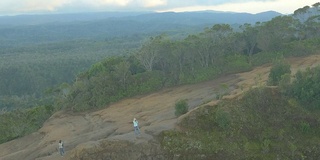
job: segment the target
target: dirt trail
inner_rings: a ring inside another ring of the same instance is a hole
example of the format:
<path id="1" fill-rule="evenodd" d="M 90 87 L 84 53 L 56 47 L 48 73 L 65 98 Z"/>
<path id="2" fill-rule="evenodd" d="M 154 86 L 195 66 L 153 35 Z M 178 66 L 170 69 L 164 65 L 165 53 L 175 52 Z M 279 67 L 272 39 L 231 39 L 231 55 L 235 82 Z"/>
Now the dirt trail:
<path id="1" fill-rule="evenodd" d="M 178 100 L 187 99 L 191 110 L 204 104 L 212 104 L 216 103 L 216 94 L 221 92 L 221 84 L 227 84 L 229 87 L 229 95 L 223 98 L 231 98 L 238 95 L 253 86 L 264 84 L 269 74 L 270 65 L 265 65 L 248 72 L 225 76 L 215 80 L 197 84 L 181 86 L 167 89 L 148 95 L 123 100 L 98 111 L 87 113 L 71 114 L 61 111 L 56 113 L 45 123 L 43 127 L 36 132 L 27 136 L 0 145 L 0 160 L 49 160 L 68 159 L 70 152 L 76 147 L 80 147 L 84 144 L 89 145 L 96 145 L 97 141 L 102 139 L 113 140 L 126 140 L 137 144 L 152 140 L 154 136 L 165 130 L 174 129 L 178 120 L 174 115 L 174 105 Z M 320 64 L 320 55 L 316 55 L 308 57 L 289 59 L 293 74 L 299 69 L 304 69 L 309 66 L 312 67 Z M 136 137 L 133 132 L 132 121 L 134 117 L 138 119 L 140 124 L 142 133 L 141 137 Z M 66 155 L 62 158 L 57 151 L 57 145 L 60 138 L 66 143 Z"/>

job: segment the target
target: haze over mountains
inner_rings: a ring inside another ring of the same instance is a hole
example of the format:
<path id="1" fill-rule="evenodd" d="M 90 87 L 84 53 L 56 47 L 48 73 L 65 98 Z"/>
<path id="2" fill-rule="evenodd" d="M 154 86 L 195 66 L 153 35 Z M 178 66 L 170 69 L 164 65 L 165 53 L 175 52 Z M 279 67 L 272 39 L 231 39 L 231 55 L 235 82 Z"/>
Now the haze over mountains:
<path id="1" fill-rule="evenodd" d="M 91 21 L 111 19 L 126 20 L 142 21 L 159 20 L 160 22 L 165 20 L 174 23 L 184 24 L 211 23 L 242 23 L 251 23 L 259 21 L 267 21 L 276 16 L 282 15 L 279 13 L 274 11 L 262 12 L 257 14 L 243 13 L 230 12 L 208 11 L 196 11 L 194 12 L 164 12 L 160 13 L 154 12 L 108 12 L 86 13 L 55 14 L 24 15 L 8 16 L 0 16 L 0 25 L 35 25 L 47 23 L 59 23 L 63 22 L 86 21 Z"/>
<path id="2" fill-rule="evenodd" d="M 80 39 L 102 39 L 135 35 L 151 35 L 165 33 L 174 34 L 178 32 L 187 32 L 189 33 L 202 31 L 206 27 L 210 27 L 215 24 L 222 23 L 233 25 L 239 25 L 245 23 L 252 23 L 268 21 L 277 16 L 281 15 L 280 13 L 272 11 L 256 14 L 242 13 L 226 12 L 202 11 L 200 12 L 183 12 L 179 13 L 169 12 L 160 13 L 150 12 L 112 12 L 90 13 L 65 14 L 31 15 L 4 16 L 0 17 L 0 40 L 5 43 L 12 42 L 16 42 L 20 40 L 25 40 L 20 43 L 38 43 L 69 40 Z"/>

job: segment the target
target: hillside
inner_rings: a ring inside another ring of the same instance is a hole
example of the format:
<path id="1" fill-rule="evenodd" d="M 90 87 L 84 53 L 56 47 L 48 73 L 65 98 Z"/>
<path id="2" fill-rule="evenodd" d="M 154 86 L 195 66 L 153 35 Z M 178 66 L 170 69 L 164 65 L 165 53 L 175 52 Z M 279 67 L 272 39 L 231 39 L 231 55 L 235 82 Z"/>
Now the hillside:
<path id="1" fill-rule="evenodd" d="M 156 152 L 160 150 L 156 138 L 162 131 L 175 129 L 181 118 L 186 116 L 205 104 L 212 105 L 216 103 L 215 97 L 219 92 L 222 83 L 229 85 L 229 95 L 223 98 L 233 98 L 240 94 L 251 87 L 265 83 L 270 69 L 270 65 L 264 66 L 255 68 L 251 71 L 233 75 L 224 76 L 212 81 L 166 89 L 152 94 L 123 100 L 113 104 L 107 108 L 96 111 L 80 113 L 76 114 L 62 111 L 56 113 L 36 132 L 30 135 L 0 145 L 0 154 L 1 160 L 22 159 L 31 160 L 35 159 L 40 160 L 75 159 L 82 159 L 79 157 L 92 157 L 102 155 L 107 159 L 113 159 L 115 156 L 118 159 L 126 159 L 130 157 L 134 159 L 147 159 L 147 157 L 158 157 L 158 159 L 162 159 L 166 156 Z M 294 73 L 299 69 L 315 66 L 320 64 L 320 55 L 316 55 L 302 58 L 292 58 L 288 60 L 291 65 L 291 69 Z M 188 99 L 189 108 L 190 112 L 186 115 L 179 118 L 174 117 L 174 106 L 175 102 L 182 99 Z M 135 137 L 132 127 L 132 120 L 134 117 L 138 119 L 140 123 L 142 133 L 141 137 Z M 57 146 L 59 139 L 65 140 L 66 148 L 66 156 L 62 158 L 58 155 Z"/>

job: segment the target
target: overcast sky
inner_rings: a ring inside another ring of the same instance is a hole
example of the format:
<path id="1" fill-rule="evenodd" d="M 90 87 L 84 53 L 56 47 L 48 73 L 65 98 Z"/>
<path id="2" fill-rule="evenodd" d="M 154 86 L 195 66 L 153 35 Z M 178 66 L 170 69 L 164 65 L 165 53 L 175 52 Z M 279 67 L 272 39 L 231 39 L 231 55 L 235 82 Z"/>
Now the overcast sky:
<path id="1" fill-rule="evenodd" d="M 273 10 L 285 14 L 291 14 L 297 9 L 307 5 L 310 6 L 320 1 L 318 0 L 0 0 L 0 15 L 32 14 L 37 13 L 66 13 L 83 12 L 106 11 L 173 11 L 177 12 L 186 11 L 209 10 L 256 13 Z"/>

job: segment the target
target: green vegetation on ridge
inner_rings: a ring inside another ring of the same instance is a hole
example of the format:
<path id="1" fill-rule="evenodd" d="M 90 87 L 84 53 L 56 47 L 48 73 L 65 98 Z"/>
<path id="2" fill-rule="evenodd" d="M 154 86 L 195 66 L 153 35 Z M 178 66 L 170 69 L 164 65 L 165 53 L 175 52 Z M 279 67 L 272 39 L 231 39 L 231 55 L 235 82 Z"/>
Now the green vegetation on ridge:
<path id="1" fill-rule="evenodd" d="M 160 139 L 163 149 L 173 156 L 179 155 L 177 159 L 206 159 L 210 160 L 229 159 L 259 159 L 263 160 L 274 159 L 316 159 L 319 157 L 320 141 L 320 107 L 320 65 L 314 68 L 310 68 L 303 72 L 299 71 L 296 73 L 292 82 L 286 81 L 286 87 L 261 87 L 252 89 L 247 92 L 240 98 L 236 98 L 229 100 L 224 100 L 217 105 L 213 106 L 205 106 L 200 108 L 184 119 L 180 124 L 181 131 L 166 131 L 161 134 Z M 291 67 L 283 61 L 278 61 L 271 69 L 269 80 L 274 80 L 274 75 L 280 76 L 280 81 L 284 80 L 287 72 L 282 72 L 284 68 Z"/>
<path id="2" fill-rule="evenodd" d="M 211 160 L 230 159 L 238 160 L 243 159 L 259 159 L 263 160 L 274 159 L 317 159 L 319 155 L 320 143 L 319 112 L 315 113 L 308 110 L 308 104 L 298 105 L 295 99 L 282 95 L 278 89 L 262 87 L 251 90 L 247 93 L 239 100 L 235 99 L 222 102 L 215 106 L 207 106 L 199 109 L 186 118 L 181 123 L 182 131 L 165 131 L 161 136 L 161 142 L 164 149 L 173 157 L 179 154 L 178 159 L 190 160 L 195 159 Z"/>
<path id="3" fill-rule="evenodd" d="M 253 67 L 261 65 L 272 61 L 277 58 L 295 56 L 302 56 L 314 53 L 320 48 L 319 37 L 319 33 L 315 30 L 301 30 L 296 27 L 303 25 L 309 26 L 309 23 L 319 28 L 319 23 L 311 23 L 314 19 L 308 21 L 303 24 L 292 16 L 281 16 L 264 23 L 259 23 L 254 26 L 247 24 L 241 25 L 242 32 L 234 32 L 230 25 L 226 24 L 218 24 L 206 29 L 199 34 L 191 35 L 181 40 L 172 40 L 165 35 L 161 35 L 152 37 L 133 53 L 122 57 L 110 57 L 99 63 L 94 65 L 87 71 L 82 73 L 77 77 L 77 81 L 69 88 L 70 93 L 62 103 L 65 108 L 71 108 L 75 111 L 80 111 L 102 107 L 126 97 L 149 93 L 165 87 L 169 87 L 178 85 L 195 83 L 213 79 L 224 74 L 236 73 L 250 70 Z M 270 81 L 271 84 L 277 84 L 280 77 L 271 75 L 274 82 Z M 303 34 L 302 38 L 296 34 Z M 288 73 L 285 69 L 283 72 Z"/>

